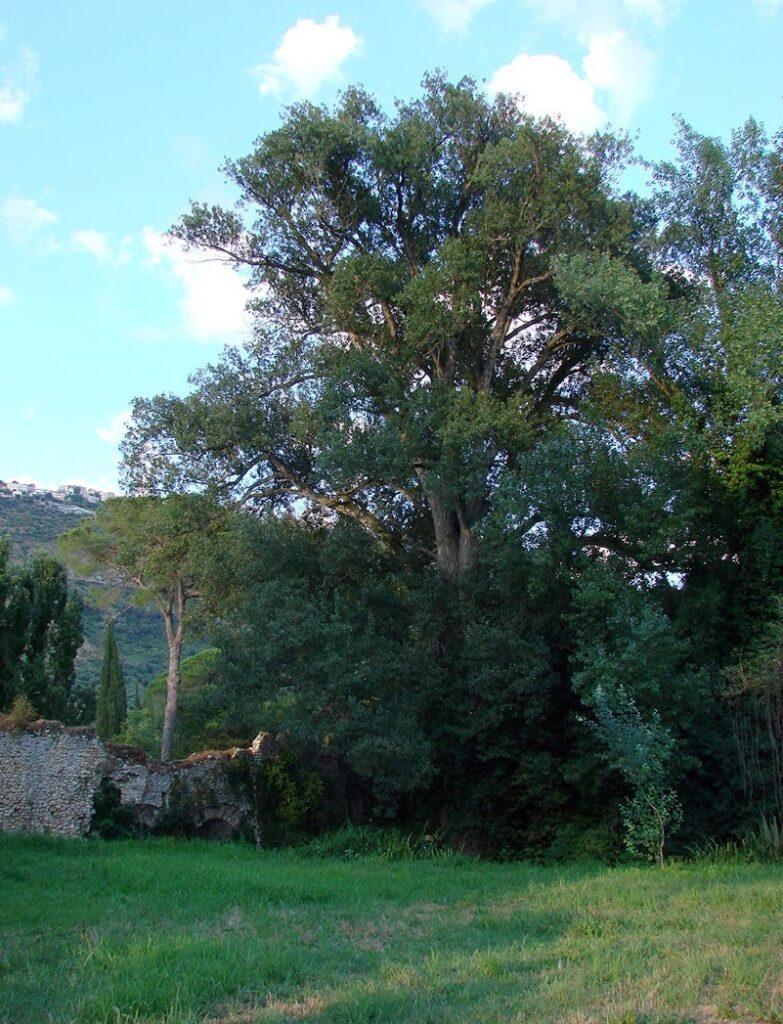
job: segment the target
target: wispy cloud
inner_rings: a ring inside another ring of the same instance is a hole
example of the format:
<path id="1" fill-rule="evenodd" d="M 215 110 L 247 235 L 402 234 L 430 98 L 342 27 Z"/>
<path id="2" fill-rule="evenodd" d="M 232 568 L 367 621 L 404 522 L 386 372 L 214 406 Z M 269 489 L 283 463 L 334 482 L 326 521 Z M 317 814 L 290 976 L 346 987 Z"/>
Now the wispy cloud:
<path id="1" fill-rule="evenodd" d="M 603 32 L 618 28 L 635 26 L 641 29 L 651 28 L 659 29 L 666 25 L 676 14 L 682 0 L 591 0 L 590 4 L 581 0 L 548 0 L 543 4 L 536 0 L 521 0 L 522 5 L 536 21 L 555 23 L 568 35 L 583 38 L 595 32 Z"/>
<path id="2" fill-rule="evenodd" d="M 301 97 L 310 97 L 316 94 L 323 84 L 340 76 L 340 69 L 346 59 L 358 52 L 362 41 L 348 25 L 341 25 L 338 15 L 328 16 L 320 23 L 308 18 L 300 18 L 284 35 L 270 62 L 259 65 L 255 70 L 259 78 L 259 90 L 262 95 L 279 95 L 286 92 L 292 92 Z"/>
<path id="3" fill-rule="evenodd" d="M 473 18 L 484 8 L 495 1 L 493 0 L 421 0 L 421 5 L 432 17 L 443 32 L 460 35 L 466 32 Z"/>
<path id="4" fill-rule="evenodd" d="M 783 11 L 783 0 L 754 0 L 755 5 L 761 12 L 764 16 L 773 16 L 780 11 Z"/>
<path id="5" fill-rule="evenodd" d="M 0 306 L 9 305 L 15 302 L 16 296 L 13 290 L 9 287 L 0 285 Z"/>
<path id="6" fill-rule="evenodd" d="M 170 278 L 184 293 L 179 302 L 179 308 L 182 319 L 181 328 L 196 341 L 209 341 L 238 342 L 247 338 L 250 332 L 250 319 L 245 308 L 248 296 L 241 277 L 229 266 L 205 254 L 201 258 L 196 254 L 187 252 L 182 244 L 150 228 L 145 228 L 141 234 L 141 241 L 147 253 L 149 265 L 163 269 Z"/>
<path id="7" fill-rule="evenodd" d="M 75 230 L 71 235 L 71 244 L 75 250 L 89 253 L 100 263 L 109 263 L 112 258 L 112 250 L 107 236 L 101 232 L 92 229 Z"/>
<path id="8" fill-rule="evenodd" d="M 17 124 L 21 122 L 26 108 L 36 88 L 38 64 L 37 56 L 29 49 L 22 47 L 11 57 L 0 56 L 0 123 Z M 0 25 L 0 45 L 4 42 L 7 36 L 6 30 Z"/>
<path id="9" fill-rule="evenodd" d="M 104 426 L 96 428 L 96 433 L 99 438 L 104 441 L 111 444 L 117 444 L 121 441 L 125 434 L 127 426 L 131 418 L 131 414 L 130 410 L 124 410 L 112 419 L 108 427 Z"/>
<path id="10" fill-rule="evenodd" d="M 59 218 L 56 214 L 42 206 L 34 199 L 12 195 L 6 197 L 0 206 L 0 220 L 11 240 L 18 244 L 24 244 L 39 236 L 41 232 L 55 224 Z"/>
<path id="11" fill-rule="evenodd" d="M 129 236 L 124 237 L 119 245 L 115 248 L 107 235 L 95 229 L 81 229 L 73 232 L 70 237 L 70 247 L 72 251 L 87 253 L 92 256 L 102 265 L 108 265 L 121 266 L 130 261 L 131 257 L 130 251 L 134 240 Z"/>

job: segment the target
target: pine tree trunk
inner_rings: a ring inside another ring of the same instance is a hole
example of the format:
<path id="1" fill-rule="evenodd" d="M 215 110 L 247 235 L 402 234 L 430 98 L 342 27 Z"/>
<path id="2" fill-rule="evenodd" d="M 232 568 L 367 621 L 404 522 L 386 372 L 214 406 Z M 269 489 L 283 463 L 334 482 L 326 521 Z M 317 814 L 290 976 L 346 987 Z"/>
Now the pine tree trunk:
<path id="1" fill-rule="evenodd" d="M 185 600 L 184 588 L 180 585 L 176 594 L 161 611 L 165 622 L 168 648 L 167 692 L 161 743 L 161 760 L 165 762 L 171 760 L 175 732 L 178 708 L 181 677 L 181 654 L 184 635 L 183 617 Z M 174 606 L 176 600 L 176 625 Z"/>
<path id="2" fill-rule="evenodd" d="M 161 743 L 161 761 L 167 761 L 171 759 L 178 708 L 181 673 L 180 667 L 182 640 L 178 631 L 169 647 L 166 700 Z"/>

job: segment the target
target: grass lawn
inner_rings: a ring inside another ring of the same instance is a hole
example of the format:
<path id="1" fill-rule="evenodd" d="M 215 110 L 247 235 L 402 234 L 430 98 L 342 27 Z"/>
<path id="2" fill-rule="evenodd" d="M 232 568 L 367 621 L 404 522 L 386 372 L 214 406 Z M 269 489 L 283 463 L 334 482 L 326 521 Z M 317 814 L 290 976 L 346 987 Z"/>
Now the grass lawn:
<path id="1" fill-rule="evenodd" d="M 0 836 L 0 1020 L 5 1024 L 157 1022 L 161 1024 L 247 1024 L 298 1021 L 338 1024 L 504 1024 L 508 1022 L 650 1024 L 654 1022 L 783 1021 L 783 870 L 778 866 L 696 863 L 659 869 L 586 865 L 551 867 L 450 860 L 388 862 L 374 857 L 349 861 L 306 859 L 284 852 L 260 852 L 248 847 L 162 841 L 89 841 Z"/>

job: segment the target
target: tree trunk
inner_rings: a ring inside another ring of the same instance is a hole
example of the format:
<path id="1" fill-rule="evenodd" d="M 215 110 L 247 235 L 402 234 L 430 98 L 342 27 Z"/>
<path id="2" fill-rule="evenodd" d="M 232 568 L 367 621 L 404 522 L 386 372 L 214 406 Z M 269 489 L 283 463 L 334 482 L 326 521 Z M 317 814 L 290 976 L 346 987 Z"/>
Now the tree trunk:
<path id="1" fill-rule="evenodd" d="M 431 513 L 435 538 L 436 557 L 442 578 L 450 582 L 457 582 L 474 566 L 476 555 L 476 543 L 471 526 L 458 501 L 449 501 L 435 491 L 427 487 L 425 482 L 425 489 Z"/>
<path id="2" fill-rule="evenodd" d="M 174 642 L 169 644 L 169 651 L 167 681 L 167 692 L 161 743 L 161 761 L 167 761 L 171 759 L 178 707 L 181 675 L 180 667 L 182 640 L 180 636 L 175 636 Z"/>
<path id="3" fill-rule="evenodd" d="M 177 605 L 176 626 L 172 599 L 165 608 L 161 608 L 166 628 L 168 656 L 167 691 L 161 742 L 161 760 L 165 762 L 171 759 L 177 717 L 181 676 L 181 654 L 184 635 L 183 615 L 185 599 L 184 590 L 180 587 L 176 596 Z"/>

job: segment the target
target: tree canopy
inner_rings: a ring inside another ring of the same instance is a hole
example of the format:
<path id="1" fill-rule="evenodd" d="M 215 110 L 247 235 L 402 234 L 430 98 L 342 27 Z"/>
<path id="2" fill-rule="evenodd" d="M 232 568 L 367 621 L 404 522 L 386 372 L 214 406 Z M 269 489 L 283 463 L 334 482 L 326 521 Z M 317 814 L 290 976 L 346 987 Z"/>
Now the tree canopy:
<path id="1" fill-rule="evenodd" d="M 181 657 L 186 627 L 187 604 L 199 595 L 198 572 L 198 553 L 208 546 L 214 525 L 213 506 L 196 495 L 172 495 L 164 499 L 154 497 L 109 499 L 98 508 L 94 519 L 84 519 L 77 528 L 62 537 L 61 546 L 75 568 L 88 575 L 102 569 L 112 571 L 122 583 L 136 587 L 141 600 L 149 601 L 157 608 L 163 620 L 168 648 L 167 702 L 161 744 L 161 758 L 167 761 L 171 754 L 178 707 Z"/>
<path id="2" fill-rule="evenodd" d="M 252 154 L 225 166 L 241 197 L 238 212 L 195 204 L 173 232 L 190 247 L 210 250 L 249 270 L 256 339 L 243 353 L 235 349 L 197 376 L 191 397 L 138 400 L 124 448 L 126 480 L 133 491 L 208 486 L 245 504 L 296 507 L 304 503 L 321 514 L 350 516 L 394 551 L 435 560 L 444 578 L 455 581 L 475 562 L 475 530 L 486 514 L 493 485 L 553 422 L 575 416 L 590 385 L 590 368 L 619 340 L 616 316 L 584 316 L 557 281 L 600 277 L 628 299 L 662 290 L 642 241 L 650 228 L 644 205 L 612 188 L 626 148 L 609 136 L 578 139 L 553 121 L 535 122 L 502 96 L 491 103 L 469 79 L 453 86 L 437 76 L 426 80 L 423 96 L 387 118 L 367 94 L 351 88 L 333 112 L 307 104 L 291 107 L 282 128 L 258 140 Z"/>
<path id="3" fill-rule="evenodd" d="M 233 736 L 267 727 L 283 730 L 299 753 L 337 763 L 347 796 L 378 814 L 415 814 L 502 850 L 615 849 L 624 820 L 637 848 L 660 851 L 682 815 L 682 841 L 737 830 L 744 785 L 732 739 L 743 710 L 725 699 L 728 678 L 745 648 L 765 638 L 783 588 L 783 423 L 783 140 L 750 121 L 726 144 L 679 124 L 676 160 L 652 168 L 650 198 L 621 192 L 617 183 L 630 147 L 615 135 L 574 136 L 556 121 L 530 119 L 507 97 L 490 100 L 470 79 L 454 84 L 437 75 L 426 78 L 421 96 L 386 115 L 361 89 L 348 89 L 333 110 L 299 103 L 244 157 L 224 167 L 240 198 L 235 209 L 195 204 L 172 231 L 189 248 L 229 261 L 247 278 L 254 338 L 195 375 L 189 395 L 138 398 L 123 449 L 124 482 L 141 503 L 216 501 L 248 512 L 202 579 L 211 594 L 222 704 L 210 729 Z M 634 774 L 624 754 L 641 738 L 659 738 L 654 780 Z M 783 729 L 777 720 L 767 737 L 757 732 L 753 756 L 769 785 Z"/>

